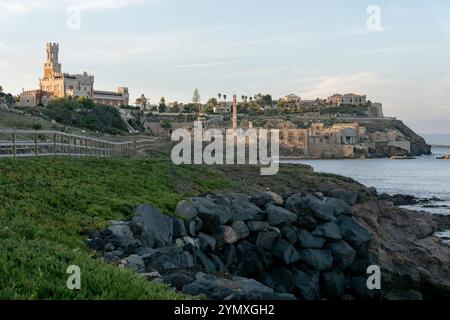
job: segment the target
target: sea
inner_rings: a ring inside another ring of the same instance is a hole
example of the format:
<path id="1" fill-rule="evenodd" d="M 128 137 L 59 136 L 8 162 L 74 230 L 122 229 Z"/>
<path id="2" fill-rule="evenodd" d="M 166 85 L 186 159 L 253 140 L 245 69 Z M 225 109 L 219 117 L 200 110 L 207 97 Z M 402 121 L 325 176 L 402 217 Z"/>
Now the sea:
<path id="1" fill-rule="evenodd" d="M 306 164 L 312 166 L 316 172 L 329 173 L 350 177 L 368 187 L 375 187 L 379 193 L 386 193 L 391 195 L 398 194 L 405 194 L 412 195 L 419 198 L 431 198 L 435 197 L 443 200 L 430 202 L 431 206 L 424 207 L 424 205 L 404 206 L 409 209 L 429 212 L 433 214 L 439 214 L 450 215 L 450 160 L 439 160 L 438 157 L 446 155 L 450 155 L 450 147 L 432 148 L 432 155 L 420 156 L 410 160 L 392 160 L 387 158 L 379 159 L 354 159 L 332 160 L 295 160 L 281 161 L 285 163 L 297 163 Z M 450 242 L 450 230 L 437 234 Z"/>

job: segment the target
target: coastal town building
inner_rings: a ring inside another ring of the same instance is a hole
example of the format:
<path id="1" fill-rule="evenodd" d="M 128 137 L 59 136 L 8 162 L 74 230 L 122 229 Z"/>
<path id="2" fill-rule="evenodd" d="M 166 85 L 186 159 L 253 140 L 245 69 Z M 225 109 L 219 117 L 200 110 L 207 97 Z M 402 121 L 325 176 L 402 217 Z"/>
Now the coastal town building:
<path id="1" fill-rule="evenodd" d="M 336 106 L 340 106 L 342 103 L 343 96 L 340 94 L 333 94 L 333 95 L 328 97 L 327 99 L 327 103 Z"/>
<path id="2" fill-rule="evenodd" d="M 343 95 L 341 104 L 346 105 L 359 105 L 363 104 L 367 102 L 367 96 L 365 95 L 360 95 L 352 93 L 348 93 Z"/>
<path id="3" fill-rule="evenodd" d="M 36 106 L 41 104 L 46 105 L 52 98 L 84 97 L 92 99 L 97 103 L 119 107 L 129 105 L 129 95 L 128 88 L 124 87 L 119 87 L 116 92 L 110 91 L 106 91 L 94 90 L 94 76 L 84 72 L 80 74 L 73 74 L 63 73 L 61 64 L 59 61 L 59 44 L 55 43 L 47 43 L 46 48 L 47 57 L 44 66 L 44 77 L 39 80 L 39 89 L 23 91 L 20 96 L 20 100 L 19 105 L 23 107 L 32 106 Z"/>
<path id="4" fill-rule="evenodd" d="M 289 94 L 281 98 L 282 101 L 284 102 L 296 104 L 300 104 L 301 100 L 301 97 L 297 95 L 293 94 Z"/>

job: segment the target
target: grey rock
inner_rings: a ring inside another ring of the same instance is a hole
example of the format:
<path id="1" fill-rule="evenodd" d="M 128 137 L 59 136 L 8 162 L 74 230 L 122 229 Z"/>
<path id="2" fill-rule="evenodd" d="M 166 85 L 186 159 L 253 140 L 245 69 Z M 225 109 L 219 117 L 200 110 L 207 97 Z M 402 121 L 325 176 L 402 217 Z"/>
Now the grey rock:
<path id="1" fill-rule="evenodd" d="M 330 250 L 305 249 L 299 251 L 299 253 L 301 260 L 307 263 L 311 267 L 315 270 L 319 271 L 323 271 L 330 270 L 332 266 L 333 262 L 333 258 L 331 254 Z"/>
<path id="2" fill-rule="evenodd" d="M 169 284 L 178 290 L 182 290 L 182 288 L 186 285 L 191 283 L 195 281 L 195 277 L 190 273 L 185 271 L 178 270 L 166 274 L 162 277 L 165 283 Z"/>
<path id="3" fill-rule="evenodd" d="M 256 246 L 262 248 L 262 249 L 271 250 L 275 241 L 276 240 L 280 237 L 280 233 L 275 231 L 265 231 L 263 232 L 259 232 L 257 235 L 256 242 Z"/>
<path id="4" fill-rule="evenodd" d="M 289 293 L 293 291 L 295 282 L 294 279 L 294 275 L 288 268 L 281 266 L 273 266 L 268 272 L 269 275 L 272 280 L 279 284 L 281 284 L 284 289 L 283 293 Z"/>
<path id="5" fill-rule="evenodd" d="M 333 222 L 329 222 L 317 226 L 315 230 L 312 233 L 312 235 L 321 237 L 331 241 L 337 241 L 342 239 L 342 235 L 340 230 L 337 224 Z"/>
<path id="6" fill-rule="evenodd" d="M 381 298 L 382 290 L 369 290 L 367 286 L 367 276 L 360 276 L 358 277 L 353 277 L 350 282 L 351 286 L 356 293 L 357 296 L 362 299 L 377 299 Z"/>
<path id="7" fill-rule="evenodd" d="M 232 225 L 232 229 L 233 229 L 237 239 L 238 240 L 244 239 L 250 235 L 250 232 L 246 224 L 242 221 L 235 221 Z"/>
<path id="8" fill-rule="evenodd" d="M 207 231 L 212 232 L 216 226 L 227 223 L 231 218 L 231 213 L 229 209 L 223 206 L 218 205 L 212 200 L 207 198 L 198 197 L 190 199 L 198 212 L 198 216 L 200 217 L 204 224 L 203 228 Z"/>
<path id="9" fill-rule="evenodd" d="M 248 221 L 247 224 L 248 229 L 253 232 L 257 232 L 264 231 L 271 226 L 270 225 L 268 222 L 262 221 Z"/>
<path id="10" fill-rule="evenodd" d="M 197 210 L 191 201 L 187 200 L 181 200 L 177 205 L 175 212 L 176 215 L 181 218 L 187 220 L 191 220 L 195 218 L 198 214 Z"/>
<path id="11" fill-rule="evenodd" d="M 227 267 L 225 265 L 222 261 L 218 256 L 210 254 L 212 255 L 208 256 L 212 259 L 211 260 L 215 266 L 215 268 L 218 272 L 223 273 L 227 273 L 228 271 Z"/>
<path id="12" fill-rule="evenodd" d="M 332 297 L 337 297 L 341 295 L 342 293 L 346 288 L 346 278 L 344 274 L 342 272 L 338 271 L 331 271 L 333 272 L 328 272 L 322 273 L 322 292 L 326 295 Z"/>
<path id="13" fill-rule="evenodd" d="M 122 248 L 126 248 L 131 245 L 134 244 L 138 243 L 138 240 L 134 238 L 134 236 L 127 222 L 121 222 L 113 221 L 111 226 L 108 227 L 108 229 L 111 234 L 111 235 L 118 243 Z"/>
<path id="14" fill-rule="evenodd" d="M 348 205 L 352 206 L 356 203 L 358 195 L 358 193 L 341 189 L 334 189 L 328 192 L 328 196 L 335 198 L 337 198 L 345 201 Z"/>
<path id="15" fill-rule="evenodd" d="M 321 249 L 324 245 L 326 241 L 326 240 L 320 237 L 313 236 L 311 233 L 306 230 L 303 229 L 298 232 L 298 237 L 299 245 L 304 248 L 311 249 Z"/>
<path id="16" fill-rule="evenodd" d="M 272 198 L 268 193 L 264 192 L 259 192 L 252 197 L 251 201 L 256 205 L 261 208 L 265 208 L 266 204 L 271 202 L 272 200 Z"/>
<path id="17" fill-rule="evenodd" d="M 186 294 L 195 295 L 203 294 L 212 299 L 225 300 L 223 299 L 232 300 L 269 299 L 273 299 L 280 296 L 277 294 L 270 288 L 254 280 L 241 277 L 232 277 L 231 279 L 219 278 L 215 276 L 202 273 L 198 273 L 194 282 L 184 286 L 182 291 Z M 284 298 L 288 297 L 294 300 L 294 296 L 280 295 Z"/>
<path id="18" fill-rule="evenodd" d="M 237 221 L 239 220 L 243 221 L 254 220 L 259 216 L 262 214 L 262 210 L 257 206 L 251 202 L 247 199 L 241 198 L 237 198 L 232 201 L 231 209 L 233 218 L 232 216 L 233 221 Z"/>
<path id="19" fill-rule="evenodd" d="M 204 250 L 205 252 L 208 248 L 212 251 L 215 251 L 217 242 L 215 238 L 213 236 L 202 233 L 199 233 L 198 236 L 199 241 L 200 239 L 200 244 L 203 252 Z"/>
<path id="20" fill-rule="evenodd" d="M 196 230 L 196 222 L 195 220 L 185 221 L 185 228 L 189 236 L 195 237 L 197 233 Z"/>
<path id="21" fill-rule="evenodd" d="M 359 255 L 365 255 L 367 251 L 368 246 L 371 240 L 371 236 L 367 230 L 356 222 L 353 218 L 345 216 L 340 216 L 338 223 L 339 228 L 342 233 L 342 238 L 346 241 L 356 250 Z"/>
<path id="22" fill-rule="evenodd" d="M 348 215 L 352 215 L 352 207 L 349 205 L 343 200 L 336 198 L 327 198 L 326 197 L 325 202 L 330 205 L 334 208 L 334 215 L 337 216 L 343 214 Z"/>
<path id="23" fill-rule="evenodd" d="M 214 235 L 214 239 L 215 237 L 217 243 L 217 247 L 219 248 L 226 244 L 233 244 L 237 242 L 238 240 L 237 236 L 233 228 L 229 226 L 221 226 L 216 229 L 216 233 Z"/>
<path id="24" fill-rule="evenodd" d="M 332 205 L 311 195 L 310 194 L 307 198 L 308 200 L 307 205 L 310 210 L 311 210 L 312 216 L 316 219 L 318 219 L 325 222 L 329 222 L 330 221 L 335 222 L 337 221 L 334 215 L 335 209 Z"/>
<path id="25" fill-rule="evenodd" d="M 298 231 L 296 227 L 288 225 L 281 227 L 280 230 L 282 238 L 294 245 L 297 243 L 297 235 Z"/>
<path id="26" fill-rule="evenodd" d="M 299 215 L 296 222 L 294 224 L 298 227 L 310 231 L 314 230 L 317 225 L 317 221 L 310 215 L 301 216 Z"/>
<path id="27" fill-rule="evenodd" d="M 272 226 L 276 226 L 281 224 L 284 223 L 292 223 L 296 221 L 297 219 L 297 215 L 283 208 L 276 206 L 272 204 L 267 204 L 266 207 L 266 211 L 268 215 L 268 221 Z"/>
<path id="28" fill-rule="evenodd" d="M 233 245 L 225 245 L 222 249 L 219 254 L 222 260 L 225 264 L 227 268 L 229 268 L 233 265 L 235 265 L 238 261 L 237 251 L 235 246 Z"/>
<path id="29" fill-rule="evenodd" d="M 194 258 L 189 252 L 185 251 L 184 252 L 180 254 L 179 259 L 180 262 L 179 263 L 180 267 L 185 268 L 191 268 L 195 266 L 195 262 Z"/>
<path id="30" fill-rule="evenodd" d="M 295 290 L 303 300 L 318 300 L 321 298 L 320 285 L 320 272 L 305 272 L 298 270 L 294 272 L 294 282 Z"/>
<path id="31" fill-rule="evenodd" d="M 299 194 L 294 194 L 287 199 L 285 205 L 286 209 L 298 215 L 307 215 L 306 206 L 308 202 L 306 198 Z"/>
<path id="32" fill-rule="evenodd" d="M 354 260 L 356 256 L 356 252 L 347 242 L 343 241 L 340 241 L 331 243 L 326 247 L 331 251 L 334 260 L 337 267 L 343 270 L 350 266 L 351 264 Z"/>
<path id="33" fill-rule="evenodd" d="M 283 260 L 286 265 L 292 264 L 293 263 L 299 260 L 300 258 L 299 254 L 292 245 L 288 242 L 282 239 L 279 239 L 274 242 L 271 252 L 276 256 Z"/>
<path id="34" fill-rule="evenodd" d="M 284 202 L 283 198 L 278 194 L 270 191 L 265 192 L 268 194 L 271 199 L 271 201 L 275 204 L 279 206 L 283 206 Z"/>
<path id="35" fill-rule="evenodd" d="M 143 272 L 145 269 L 145 265 L 144 261 L 140 256 L 133 254 L 124 259 L 126 261 L 127 261 L 126 267 L 134 270 L 138 272 Z"/>
<path id="36" fill-rule="evenodd" d="M 173 227 L 173 238 L 178 238 L 182 237 L 187 236 L 187 233 L 185 225 L 183 221 L 179 219 L 172 219 Z"/>
<path id="37" fill-rule="evenodd" d="M 202 251 L 198 250 L 196 252 L 195 250 L 195 255 L 208 273 L 212 273 L 216 271 L 215 265 L 214 264 Z"/>
<path id="38" fill-rule="evenodd" d="M 162 214 L 158 209 L 152 206 L 148 205 L 142 205 L 136 209 L 137 215 L 132 218 L 133 222 L 137 224 L 141 229 L 141 233 L 139 237 L 143 244 L 148 247 L 162 247 L 171 243 L 173 235 L 173 227 L 172 223 L 171 218 Z"/>
<path id="39" fill-rule="evenodd" d="M 115 250 L 115 246 L 111 243 L 109 242 L 105 244 L 104 249 L 106 251 L 111 252 Z"/>
<path id="40" fill-rule="evenodd" d="M 200 246 L 199 239 L 195 238 L 192 238 L 188 236 L 184 236 L 186 237 L 176 239 L 175 241 L 175 245 L 178 247 L 184 249 L 182 250 L 186 249 L 187 246 L 190 246 L 194 248 L 200 248 Z"/>

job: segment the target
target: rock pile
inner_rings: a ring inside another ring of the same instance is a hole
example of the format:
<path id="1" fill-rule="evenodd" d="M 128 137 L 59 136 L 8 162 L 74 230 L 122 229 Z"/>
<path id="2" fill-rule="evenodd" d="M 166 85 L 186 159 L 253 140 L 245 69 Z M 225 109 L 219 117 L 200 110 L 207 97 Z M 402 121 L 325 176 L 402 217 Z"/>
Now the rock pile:
<path id="1" fill-rule="evenodd" d="M 209 195 L 178 202 L 174 218 L 161 214 L 159 210 L 149 205 L 137 207 L 136 214 L 130 222 L 114 221 L 108 229 L 91 234 L 87 244 L 99 252 L 106 261 L 135 270 L 151 281 L 168 283 L 185 293 L 194 295 L 203 294 L 212 299 L 301 299 L 312 300 L 326 298 L 372 298 L 377 295 L 368 291 L 366 284 L 367 277 L 366 270 L 370 263 L 368 248 L 371 238 L 370 233 L 352 218 L 352 206 L 356 203 L 357 193 L 341 190 L 330 190 L 325 197 L 321 194 L 296 194 L 284 197 L 270 192 L 263 192 L 250 196 L 241 194 L 229 196 Z"/>

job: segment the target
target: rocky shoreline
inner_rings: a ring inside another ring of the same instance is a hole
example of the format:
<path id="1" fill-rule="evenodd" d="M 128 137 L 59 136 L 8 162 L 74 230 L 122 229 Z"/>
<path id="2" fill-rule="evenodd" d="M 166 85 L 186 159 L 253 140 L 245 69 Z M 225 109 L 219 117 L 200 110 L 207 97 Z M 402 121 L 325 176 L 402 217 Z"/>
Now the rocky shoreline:
<path id="1" fill-rule="evenodd" d="M 436 230 L 434 222 L 417 213 L 395 207 L 392 202 L 382 201 L 357 203 L 358 193 L 341 189 L 332 189 L 319 193 L 277 194 L 269 191 L 249 194 L 205 195 L 180 202 L 174 214 L 177 218 L 162 215 L 158 209 L 149 205 L 140 205 L 131 221 L 114 221 L 109 228 L 89 235 L 88 245 L 96 251 L 102 259 L 119 267 L 133 269 L 150 281 L 165 283 L 186 294 L 205 296 L 209 299 L 228 300 L 242 300 L 299 299 L 303 300 L 338 299 L 418 299 L 450 294 L 450 279 L 449 274 L 450 250 L 441 246 L 440 240 L 432 235 Z M 366 283 L 368 276 L 367 267 L 374 264 L 380 266 L 383 273 L 381 290 L 368 290 Z M 417 261 L 413 261 L 414 251 L 424 254 Z M 410 213 L 414 214 L 411 218 L 405 217 Z M 407 228 L 408 218 L 412 225 Z M 427 263 L 431 269 L 425 270 Z"/>

